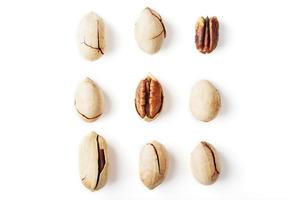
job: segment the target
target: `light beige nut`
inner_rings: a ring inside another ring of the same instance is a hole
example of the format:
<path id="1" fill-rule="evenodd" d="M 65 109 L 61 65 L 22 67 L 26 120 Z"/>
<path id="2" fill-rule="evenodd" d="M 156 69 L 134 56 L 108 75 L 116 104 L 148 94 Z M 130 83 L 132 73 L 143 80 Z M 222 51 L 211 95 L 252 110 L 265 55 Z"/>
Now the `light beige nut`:
<path id="1" fill-rule="evenodd" d="M 193 86 L 190 97 L 190 108 L 192 113 L 195 118 L 201 121 L 208 122 L 215 118 L 218 113 L 221 106 L 221 101 L 220 96 L 218 91 L 209 81 L 205 80 L 200 80 L 202 81 L 199 81 Z"/>
<path id="2" fill-rule="evenodd" d="M 206 142 L 202 141 L 196 146 L 191 155 L 191 169 L 194 176 L 200 183 L 206 185 L 210 185 L 214 183 L 217 179 L 219 177 L 220 171 L 219 157 L 216 151 L 212 145 Z"/>
<path id="3" fill-rule="evenodd" d="M 98 87 L 94 81 L 89 78 L 87 78 L 81 83 L 80 83 L 77 89 L 75 96 L 75 106 L 82 119 L 83 119 L 88 122 L 90 122 L 94 121 L 99 117 L 102 115 L 104 106 L 104 98 L 102 90 Z"/>
<path id="4" fill-rule="evenodd" d="M 142 50 L 146 53 L 151 54 L 158 52 L 162 45 L 163 41 L 166 36 L 166 32 L 164 24 L 161 17 L 157 12 L 152 9 L 148 7 L 143 10 L 138 19 L 135 25 L 135 36 L 137 43 L 141 50 Z"/>
<path id="5" fill-rule="evenodd" d="M 141 80 L 136 90 L 135 101 L 135 107 L 137 112 L 141 118 L 147 121 L 151 121 L 155 119 L 161 111 L 162 110 L 164 97 L 163 94 L 163 90 L 160 84 L 156 78 L 151 75 L 148 75 L 145 79 Z"/>
<path id="6" fill-rule="evenodd" d="M 80 176 L 82 184 L 87 188 L 92 191 L 98 190 L 104 186 L 107 180 L 108 172 L 108 164 L 109 166 L 108 158 L 107 145 L 105 139 L 96 133 L 92 132 L 86 136 L 82 142 L 80 146 L 79 157 L 79 164 Z"/>
<path id="7" fill-rule="evenodd" d="M 168 155 L 166 150 L 164 146 L 158 142 L 157 141 L 153 141 L 151 142 L 146 144 L 142 149 L 140 153 L 140 160 L 139 164 L 140 178 L 144 185 L 149 189 L 153 189 L 160 184 L 164 179 L 167 173 L 168 167 Z"/>
<path id="8" fill-rule="evenodd" d="M 79 25 L 78 31 L 78 35 L 77 37 L 79 50 L 81 55 L 86 59 L 92 61 L 97 59 L 101 57 L 104 53 L 106 44 L 105 37 L 105 26 L 103 20 L 96 13 L 92 12 L 91 12 L 84 16 Z"/>

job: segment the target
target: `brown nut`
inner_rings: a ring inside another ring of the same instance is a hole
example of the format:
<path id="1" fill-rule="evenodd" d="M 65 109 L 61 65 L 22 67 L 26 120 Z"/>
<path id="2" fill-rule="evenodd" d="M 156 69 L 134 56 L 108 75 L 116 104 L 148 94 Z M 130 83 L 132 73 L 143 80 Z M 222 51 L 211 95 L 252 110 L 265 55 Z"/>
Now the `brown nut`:
<path id="1" fill-rule="evenodd" d="M 195 33 L 195 41 L 196 47 L 202 54 L 211 53 L 216 47 L 218 42 L 219 32 L 219 23 L 217 17 L 210 17 L 212 18 L 206 17 L 204 20 L 204 17 L 200 17 L 197 22 L 196 24 Z"/>
<path id="2" fill-rule="evenodd" d="M 136 90 L 135 100 L 135 104 L 136 110 L 140 117 L 145 120 L 148 121 L 155 119 L 160 112 L 162 108 L 163 104 L 163 90 L 160 84 L 153 76 L 149 75 L 145 79 L 141 80 Z"/>

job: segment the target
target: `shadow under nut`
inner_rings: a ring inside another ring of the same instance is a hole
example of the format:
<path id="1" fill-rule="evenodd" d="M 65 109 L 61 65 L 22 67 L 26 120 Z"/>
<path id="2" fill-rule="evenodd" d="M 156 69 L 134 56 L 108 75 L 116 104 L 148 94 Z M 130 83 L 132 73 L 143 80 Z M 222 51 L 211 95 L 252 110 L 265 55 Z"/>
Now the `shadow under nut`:
<path id="1" fill-rule="evenodd" d="M 166 31 L 165 26 L 160 15 L 155 11 L 147 6 L 141 13 L 135 25 L 135 38 L 137 43 L 141 50 L 142 50 L 146 53 L 151 54 L 153 54 L 159 51 L 163 42 L 163 41 L 166 37 Z"/>
<path id="2" fill-rule="evenodd" d="M 155 119 L 161 111 L 163 106 L 163 101 L 164 97 L 163 94 L 163 90 L 160 84 L 153 76 L 149 75 L 145 79 L 141 80 L 136 90 L 135 101 L 135 107 L 137 112 L 141 118 L 147 121 L 150 121 Z"/>
<path id="3" fill-rule="evenodd" d="M 217 179 L 219 177 L 220 171 L 220 167 L 219 158 L 217 153 L 214 147 L 210 144 L 204 141 L 202 141 L 196 146 L 191 155 L 191 169 L 194 176 L 200 183 L 206 185 L 210 185 L 214 183 Z"/>
<path id="4" fill-rule="evenodd" d="M 168 155 L 166 150 L 164 146 L 163 145 L 156 141 L 152 141 L 152 142 L 146 144 L 142 149 L 140 153 L 140 160 L 139 164 L 140 178 L 143 184 L 149 189 L 153 189 L 162 183 L 167 173 L 168 167 Z"/>
<path id="5" fill-rule="evenodd" d="M 82 184 L 87 188 L 92 191 L 98 190 L 104 186 L 107 180 L 108 170 L 108 162 L 107 145 L 105 139 L 96 133 L 92 132 L 86 136 L 82 142 L 80 146 L 79 159 L 79 164 L 80 176 Z"/>
<path id="6" fill-rule="evenodd" d="M 88 122 L 90 122 L 94 121 L 99 117 L 102 115 L 104 107 L 104 98 L 102 90 L 98 87 L 94 81 L 89 78 L 87 78 L 82 82 L 80 83 L 77 89 L 75 96 L 75 107 L 81 118 Z"/>

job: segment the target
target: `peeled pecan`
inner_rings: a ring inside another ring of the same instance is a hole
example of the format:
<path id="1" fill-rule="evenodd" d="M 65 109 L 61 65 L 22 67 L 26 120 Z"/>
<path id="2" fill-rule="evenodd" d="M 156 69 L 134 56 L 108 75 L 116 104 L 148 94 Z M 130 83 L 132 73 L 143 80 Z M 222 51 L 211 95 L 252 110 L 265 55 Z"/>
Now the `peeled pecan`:
<path id="1" fill-rule="evenodd" d="M 140 116 L 142 118 L 148 121 L 150 121 L 154 119 L 160 112 L 162 108 L 163 104 L 163 91 L 161 86 L 159 82 L 152 76 L 147 76 L 145 79 L 141 80 L 136 90 L 135 100 L 135 104 L 136 110 Z"/>
<path id="2" fill-rule="evenodd" d="M 217 17 L 210 17 L 212 18 L 206 17 L 204 20 L 204 17 L 200 17 L 197 22 L 196 24 L 195 33 L 195 41 L 196 47 L 200 52 L 205 54 L 207 53 L 211 53 L 216 47 L 218 42 L 219 32 L 219 23 Z"/>

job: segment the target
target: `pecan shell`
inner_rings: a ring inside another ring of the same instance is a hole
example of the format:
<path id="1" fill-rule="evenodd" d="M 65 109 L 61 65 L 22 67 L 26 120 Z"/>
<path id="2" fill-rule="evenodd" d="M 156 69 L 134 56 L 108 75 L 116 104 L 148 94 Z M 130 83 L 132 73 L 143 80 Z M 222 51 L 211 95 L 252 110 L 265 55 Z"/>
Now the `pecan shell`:
<path id="1" fill-rule="evenodd" d="M 107 181 L 108 173 L 108 164 L 109 166 L 108 158 L 107 145 L 105 139 L 101 136 L 94 132 L 92 132 L 86 136 L 82 142 L 80 147 L 79 156 L 79 164 L 80 176 L 82 184 L 87 188 L 92 191 L 96 191 L 103 187 Z"/>
<path id="2" fill-rule="evenodd" d="M 152 142 L 145 144 L 140 153 L 139 172 L 142 183 L 149 189 L 153 189 L 162 183 L 164 179 L 167 174 L 168 168 L 168 154 L 164 146 L 160 143 L 156 141 L 152 141 Z"/>
<path id="3" fill-rule="evenodd" d="M 191 155 L 191 169 L 194 176 L 201 184 L 206 185 L 210 185 L 216 182 L 220 174 L 220 163 L 218 154 L 214 147 L 210 143 L 203 141 L 196 146 Z"/>

